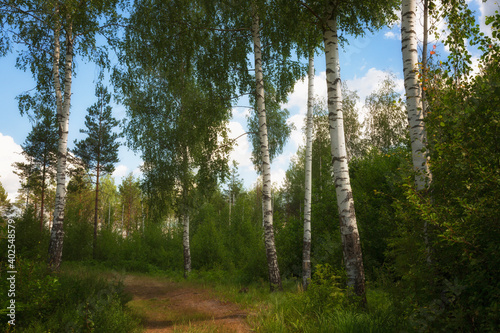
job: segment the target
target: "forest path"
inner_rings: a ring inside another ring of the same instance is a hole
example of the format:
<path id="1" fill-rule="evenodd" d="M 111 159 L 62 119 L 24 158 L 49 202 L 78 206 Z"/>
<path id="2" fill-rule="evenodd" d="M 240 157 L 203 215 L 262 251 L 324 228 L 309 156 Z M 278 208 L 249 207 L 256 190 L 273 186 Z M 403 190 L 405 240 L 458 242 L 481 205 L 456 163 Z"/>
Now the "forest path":
<path id="1" fill-rule="evenodd" d="M 212 290 L 205 288 L 191 286 L 171 281 L 165 278 L 126 274 L 123 281 L 126 291 L 134 297 L 127 305 L 131 310 L 141 318 L 146 332 L 250 332 L 251 328 L 246 321 L 247 313 L 236 304 L 224 301 L 218 298 Z"/>

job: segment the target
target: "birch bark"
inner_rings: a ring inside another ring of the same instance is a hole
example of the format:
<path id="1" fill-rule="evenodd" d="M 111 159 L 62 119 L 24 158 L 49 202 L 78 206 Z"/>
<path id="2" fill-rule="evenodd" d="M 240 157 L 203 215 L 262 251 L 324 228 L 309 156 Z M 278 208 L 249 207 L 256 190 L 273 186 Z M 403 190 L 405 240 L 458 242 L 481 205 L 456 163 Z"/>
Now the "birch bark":
<path id="1" fill-rule="evenodd" d="M 187 278 L 191 271 L 191 257 L 190 252 L 189 231 L 190 222 L 189 219 L 189 215 L 187 212 L 183 212 L 183 215 L 181 216 L 183 223 L 183 243 L 184 265 L 184 278 Z"/>
<path id="2" fill-rule="evenodd" d="M 315 69 L 314 68 L 314 57 L 312 53 L 309 58 L 308 83 L 307 121 L 306 134 L 305 178 L 305 188 L 304 211 L 304 226 L 303 249 L 303 262 L 302 266 L 303 270 L 303 283 L 304 291 L 307 287 L 311 278 L 311 264 L 310 260 L 311 246 L 311 205 L 312 183 L 312 130 L 313 124 L 314 82 Z"/>
<path id="3" fill-rule="evenodd" d="M 404 74 L 404 80 L 408 118 L 410 129 L 410 134 L 412 154 L 413 167 L 416 173 L 415 183 L 417 190 L 425 189 L 432 180 L 432 176 L 429 167 L 428 159 L 425 152 L 426 138 L 426 133 L 424 123 L 424 114 L 418 77 L 418 55 L 416 25 L 417 25 L 416 13 L 417 7 L 416 0 L 406 0 L 402 1 L 401 30 L 403 66 Z"/>
<path id="4" fill-rule="evenodd" d="M 255 68 L 256 86 L 256 99 L 259 122 L 259 135 L 261 146 L 263 187 L 262 188 L 262 197 L 263 219 L 266 254 L 268 264 L 270 287 L 271 291 L 282 289 L 281 277 L 278 265 L 277 256 L 275 245 L 273 225 L 273 216 L 271 192 L 271 172 L 266 118 L 264 85 L 262 63 L 262 57 L 260 35 L 260 29 L 259 16 L 254 13 L 252 25 L 252 34 L 254 45 Z"/>
<path id="5" fill-rule="evenodd" d="M 46 164 L 47 162 L 45 158 L 46 155 L 44 154 L 43 166 L 42 173 L 42 182 L 41 187 L 42 185 L 41 192 L 41 200 L 40 219 L 40 232 L 44 231 L 43 230 L 44 212 L 44 199 L 45 195 L 46 175 Z"/>
<path id="6" fill-rule="evenodd" d="M 360 240 L 358 231 L 348 168 L 343 121 L 341 85 L 340 71 L 338 49 L 337 22 L 333 14 L 326 22 L 326 27 L 323 32 L 326 62 L 326 69 L 328 96 L 328 105 L 332 160 L 334 179 L 340 223 L 341 238 L 343 247 L 344 264 L 346 269 L 348 286 L 352 288 L 357 295 L 362 297 L 362 302 L 366 303 L 365 294 L 365 281 Z"/>
<path id="7" fill-rule="evenodd" d="M 188 196 L 189 186 L 189 154 L 186 146 L 182 156 L 183 160 L 182 183 L 181 214 L 181 218 L 183 222 L 183 243 L 184 265 L 184 278 L 187 278 L 191 271 L 191 263 L 189 231 L 190 228 Z"/>
<path id="8" fill-rule="evenodd" d="M 60 70 L 59 65 L 61 49 L 60 41 L 61 25 L 58 8 L 56 8 L 55 15 L 54 43 L 53 66 L 53 77 L 56 96 L 57 119 L 59 130 L 58 151 L 56 181 L 56 195 L 53 226 L 51 232 L 48 263 L 51 270 L 59 270 L 61 264 L 64 233 L 63 227 L 66 198 L 66 172 L 67 150 L 69 116 L 71 93 L 73 53 L 73 39 L 71 18 L 68 14 L 67 21 L 65 43 L 66 49 L 64 69 L 64 93 L 63 93 L 60 80 Z"/>

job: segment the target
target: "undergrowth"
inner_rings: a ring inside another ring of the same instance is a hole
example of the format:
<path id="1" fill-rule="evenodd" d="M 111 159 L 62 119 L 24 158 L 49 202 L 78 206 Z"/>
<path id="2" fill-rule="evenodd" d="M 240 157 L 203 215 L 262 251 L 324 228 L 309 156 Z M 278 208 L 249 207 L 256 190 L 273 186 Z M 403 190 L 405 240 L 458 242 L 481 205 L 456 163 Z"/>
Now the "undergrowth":
<path id="1" fill-rule="evenodd" d="M 344 288 L 342 278 L 337 276 L 329 265 L 317 265 L 316 269 L 307 291 L 303 291 L 300 279 L 288 279 L 283 282 L 283 291 L 270 293 L 268 283 L 258 281 L 248 284 L 242 284 L 237 274 L 229 274 L 221 270 L 201 271 L 193 272 L 187 282 L 211 288 L 217 296 L 225 300 L 240 304 L 249 314 L 247 320 L 256 332 L 323 332 L 356 333 L 361 332 L 380 333 L 408 331 L 406 321 L 399 318 L 400 311 L 396 309 L 388 293 L 378 289 L 368 288 L 367 296 L 368 308 L 360 308 L 357 302 L 348 297 L 348 291 Z"/>
<path id="2" fill-rule="evenodd" d="M 116 280 L 112 281 L 98 273 L 88 269 L 64 270 L 59 273 L 49 273 L 44 262 L 17 258 L 17 265 L 15 304 L 16 304 L 15 325 L 10 325 L 6 313 L 7 304 L 10 300 L 5 292 L 0 295 L 1 308 L 0 313 L 0 330 L 4 332 L 140 332 L 138 320 L 125 308 L 125 303 L 130 300 L 129 296 L 125 293 L 121 282 Z M 5 275 L 6 269 L 2 266 L 2 277 L 0 284 L 1 290 L 7 290 Z"/>

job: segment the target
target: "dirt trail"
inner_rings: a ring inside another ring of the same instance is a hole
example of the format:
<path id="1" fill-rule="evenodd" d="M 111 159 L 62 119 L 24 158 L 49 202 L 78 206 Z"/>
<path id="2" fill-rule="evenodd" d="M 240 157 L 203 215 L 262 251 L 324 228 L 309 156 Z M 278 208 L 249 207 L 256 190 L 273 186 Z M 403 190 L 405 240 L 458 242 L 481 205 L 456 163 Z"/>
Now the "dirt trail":
<path id="1" fill-rule="evenodd" d="M 125 290 L 133 295 L 133 299 L 126 305 L 141 317 L 146 332 L 187 332 L 191 329 L 196 332 L 251 332 L 250 326 L 246 322 L 247 314 L 235 304 L 223 301 L 212 295 L 209 290 L 193 287 L 188 287 L 165 279 L 159 278 L 135 275 L 127 275 L 124 279 Z"/>

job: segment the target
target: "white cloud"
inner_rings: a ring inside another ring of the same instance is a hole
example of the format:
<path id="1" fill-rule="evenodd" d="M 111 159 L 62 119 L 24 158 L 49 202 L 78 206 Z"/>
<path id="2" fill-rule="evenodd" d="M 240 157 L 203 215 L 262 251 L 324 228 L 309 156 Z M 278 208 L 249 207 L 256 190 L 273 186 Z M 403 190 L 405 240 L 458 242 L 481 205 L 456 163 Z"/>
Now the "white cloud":
<path id="1" fill-rule="evenodd" d="M 307 112 L 308 85 L 307 78 L 303 80 L 298 80 L 295 85 L 293 92 L 289 95 L 288 102 L 282 106 L 285 108 L 291 109 L 294 108 L 298 108 L 298 113 L 305 116 Z M 326 94 L 327 90 L 326 85 L 326 72 L 324 71 L 315 75 L 314 80 L 314 95 L 317 96 L 326 98 Z"/>
<path id="2" fill-rule="evenodd" d="M 305 140 L 303 132 L 303 128 L 305 125 L 305 115 L 301 114 L 298 114 L 291 116 L 288 120 L 289 123 L 293 124 L 294 128 L 291 133 L 290 136 L 290 143 L 292 143 L 296 149 L 300 146 L 304 145 L 305 143 L 304 139 Z"/>
<path id="3" fill-rule="evenodd" d="M 249 188 L 254 181 L 256 180 L 257 176 L 254 166 L 251 160 L 251 152 L 252 150 L 248 135 L 245 135 L 246 131 L 241 123 L 232 120 L 229 124 L 228 138 L 232 139 L 236 139 L 233 146 L 233 150 L 231 151 L 229 159 L 232 166 L 232 161 L 236 161 L 238 165 L 239 175 L 244 179 L 244 183 L 245 187 Z"/>
<path id="4" fill-rule="evenodd" d="M 286 176 L 286 172 L 285 169 L 281 168 L 279 168 L 273 167 L 271 173 L 271 180 L 274 186 L 281 187 Z"/>
<path id="5" fill-rule="evenodd" d="M 134 177 L 138 178 L 142 177 L 143 173 L 140 167 L 135 168 L 132 172 Z"/>
<path id="6" fill-rule="evenodd" d="M 401 35 L 399 34 L 397 34 L 392 31 L 389 31 L 385 33 L 384 36 L 387 39 L 394 39 L 399 40 L 401 39 Z"/>
<path id="7" fill-rule="evenodd" d="M 307 112 L 308 84 L 307 79 L 302 80 L 298 80 L 295 85 L 293 91 L 289 97 L 287 103 L 282 106 L 294 113 L 288 120 L 288 123 L 293 124 L 295 128 L 291 133 L 289 142 L 293 145 L 292 150 L 295 151 L 301 146 L 305 145 L 305 138 L 303 133 L 303 129 L 305 125 L 305 119 Z M 326 72 L 324 71 L 314 76 L 314 92 L 315 98 L 322 99 L 326 99 L 327 92 L 326 83 Z"/>
<path id="8" fill-rule="evenodd" d="M 126 165 L 120 164 L 115 169 L 112 175 L 115 179 L 120 179 L 120 182 L 122 178 L 128 175 L 129 171 L 129 169 Z"/>
<path id="9" fill-rule="evenodd" d="M 374 68 L 370 68 L 363 77 L 359 77 L 355 76 L 352 80 L 346 80 L 347 85 L 350 90 L 355 90 L 360 98 L 361 101 L 364 102 L 365 98 L 375 91 L 382 80 L 387 76 L 387 72 L 379 69 Z M 396 91 L 401 94 L 404 93 L 404 80 L 397 78 L 395 81 L 396 87 Z"/>
<path id="10" fill-rule="evenodd" d="M 4 135 L 0 132 L 0 181 L 8 194 L 8 199 L 12 202 L 14 201 L 18 190 L 20 187 L 20 180 L 18 176 L 13 172 L 15 168 L 11 165 L 15 162 L 24 162 L 26 161 L 21 154 L 22 150 L 21 146 L 15 143 L 13 138 L 9 136 Z"/>
<path id="11" fill-rule="evenodd" d="M 366 113 L 363 106 L 366 98 L 372 93 L 377 90 L 379 85 L 382 81 L 387 76 L 388 72 L 378 69 L 374 68 L 370 68 L 363 77 L 355 77 L 350 80 L 346 80 L 346 84 L 350 90 L 357 91 L 358 97 L 359 95 L 359 100 L 356 104 L 360 117 L 360 121 L 364 120 Z M 396 92 L 404 95 L 404 80 L 399 78 L 395 78 Z"/>
<path id="12" fill-rule="evenodd" d="M 500 12 L 500 2 L 497 0 L 491 0 L 485 1 L 479 0 L 475 0 L 476 3 L 479 7 L 480 15 L 479 19 L 480 23 L 480 27 L 481 31 L 486 33 L 487 35 L 491 37 L 491 26 L 487 26 L 485 23 L 485 20 L 487 16 L 491 16 L 495 15 L 495 12 L 498 11 Z"/>
<path id="13" fill-rule="evenodd" d="M 233 106 L 232 113 L 233 119 L 237 119 L 242 121 L 246 121 L 246 118 L 250 116 L 251 114 L 251 107 L 250 109 L 248 105 L 240 105 L 242 106 L 234 107 Z M 244 101 L 244 103 L 248 104 L 248 102 Z"/>

